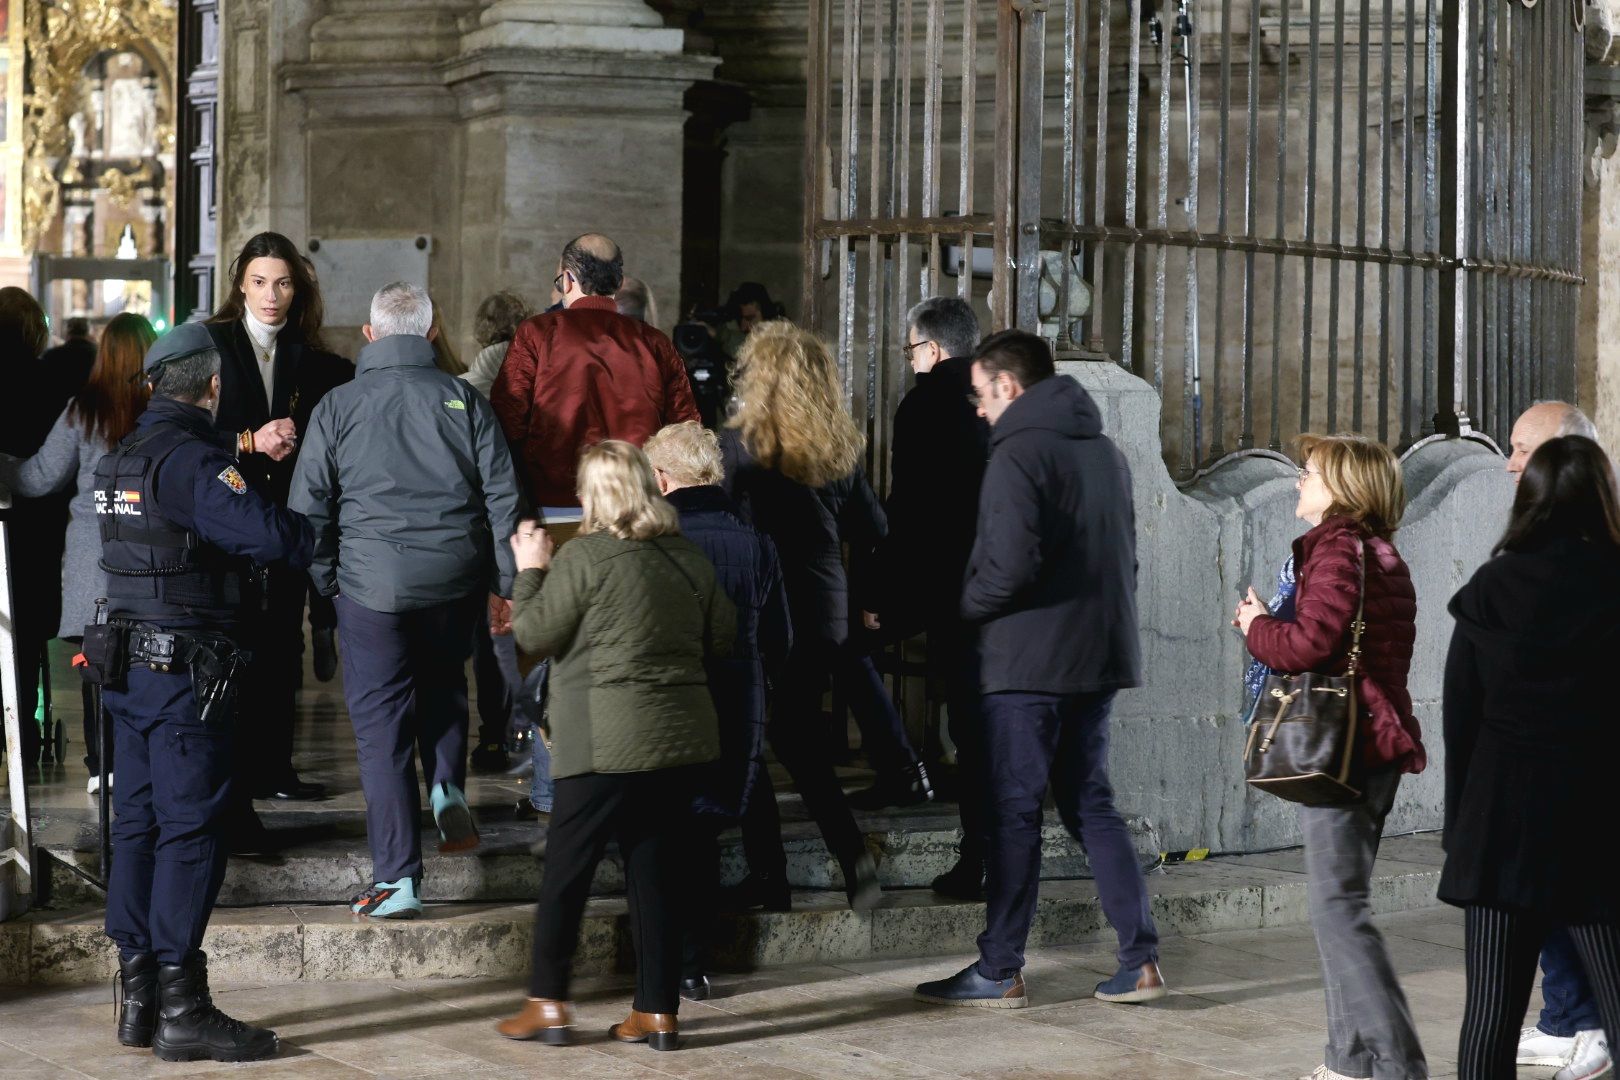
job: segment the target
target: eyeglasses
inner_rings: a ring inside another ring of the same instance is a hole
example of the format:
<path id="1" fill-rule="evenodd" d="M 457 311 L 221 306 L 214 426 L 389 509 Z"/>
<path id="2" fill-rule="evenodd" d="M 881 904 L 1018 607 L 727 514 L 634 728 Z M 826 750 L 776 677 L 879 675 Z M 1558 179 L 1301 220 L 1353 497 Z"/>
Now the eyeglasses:
<path id="1" fill-rule="evenodd" d="M 1320 472 L 1315 472 L 1303 467 L 1297 469 L 1298 481 L 1302 483 L 1314 476 L 1320 476 Z"/>
<path id="2" fill-rule="evenodd" d="M 554 291 L 560 293 L 564 292 L 563 281 L 567 275 L 566 271 L 557 275 L 554 279 L 553 285 Z"/>
<path id="3" fill-rule="evenodd" d="M 925 345 L 935 344 L 933 342 L 925 339 L 926 340 L 908 344 L 902 347 L 902 352 L 909 361 L 912 351 Z"/>

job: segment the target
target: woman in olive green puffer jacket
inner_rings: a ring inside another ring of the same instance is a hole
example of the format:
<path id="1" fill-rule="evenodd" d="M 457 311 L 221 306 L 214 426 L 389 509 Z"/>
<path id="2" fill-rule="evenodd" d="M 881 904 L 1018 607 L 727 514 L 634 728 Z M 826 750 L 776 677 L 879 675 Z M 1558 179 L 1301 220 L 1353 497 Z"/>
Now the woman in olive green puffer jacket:
<path id="1" fill-rule="evenodd" d="M 700 548 L 678 535 L 678 515 L 660 495 L 648 459 L 631 444 L 608 440 L 584 452 L 577 473 L 584 520 L 579 534 L 552 557 L 549 536 L 532 521 L 522 522 L 511 541 L 518 567 L 510 622 L 519 646 L 531 659 L 553 658 L 549 708 L 552 773 L 556 786 L 535 928 L 530 995 L 521 1013 L 496 1026 L 503 1036 L 557 1043 L 570 1041 L 569 971 L 593 874 L 609 839 L 616 840 L 625 864 L 631 923 L 636 927 L 637 985 L 633 1012 L 612 1033 L 623 1042 L 648 1041 L 658 1050 L 676 1047 L 681 942 L 678 889 L 684 836 L 700 767 L 720 757 L 718 727 L 705 675 L 705 657 L 731 655 L 737 615 Z"/>
<path id="2" fill-rule="evenodd" d="M 730 656 L 735 629 L 735 610 L 716 582 L 713 568 L 698 546 L 672 532 L 644 539 L 621 538 L 606 530 L 581 535 L 560 548 L 548 569 L 521 571 L 514 582 L 512 627 L 520 648 L 531 658 L 553 657 L 548 695 L 553 779 L 593 772 L 634 772 L 707 763 L 719 757 L 718 733 L 703 664 L 705 655 Z"/>

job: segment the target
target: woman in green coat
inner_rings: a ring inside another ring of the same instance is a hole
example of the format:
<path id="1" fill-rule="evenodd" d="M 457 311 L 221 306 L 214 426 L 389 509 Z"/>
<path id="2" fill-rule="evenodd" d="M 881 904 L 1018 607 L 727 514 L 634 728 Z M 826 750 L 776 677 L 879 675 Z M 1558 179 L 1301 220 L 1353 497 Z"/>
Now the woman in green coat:
<path id="1" fill-rule="evenodd" d="M 522 521 L 511 540 L 519 572 L 514 585 L 512 626 L 518 645 L 532 659 L 552 657 L 549 737 L 556 790 L 536 919 L 530 993 L 521 1012 L 496 1026 L 503 1036 L 565 1046 L 573 1035 L 568 982 L 590 884 L 607 842 L 616 839 L 624 861 L 637 961 L 637 990 L 629 1019 L 610 1030 L 615 1039 L 675 1050 L 681 951 L 678 899 L 679 853 L 699 767 L 719 758 L 718 726 L 706 682 L 704 657 L 731 654 L 736 614 L 699 547 L 679 536 L 676 511 L 660 496 L 653 471 L 639 448 L 612 439 L 585 451 L 576 476 L 583 517 L 580 534 L 554 555 L 548 534 L 533 521 Z"/>

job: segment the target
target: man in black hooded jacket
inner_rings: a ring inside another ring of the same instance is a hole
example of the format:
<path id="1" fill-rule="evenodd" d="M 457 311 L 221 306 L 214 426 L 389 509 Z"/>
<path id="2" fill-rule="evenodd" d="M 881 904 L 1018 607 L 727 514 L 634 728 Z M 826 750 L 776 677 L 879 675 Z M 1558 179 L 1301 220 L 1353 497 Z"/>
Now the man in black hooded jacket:
<path id="1" fill-rule="evenodd" d="M 982 693 L 988 787 L 987 927 L 978 940 L 980 958 L 953 977 L 917 987 L 918 999 L 938 1004 L 1008 1008 L 1027 1003 L 1021 971 L 1039 885 L 1041 808 L 1049 780 L 1062 822 L 1088 852 L 1104 913 L 1119 935 L 1119 972 L 1096 988 L 1099 1000 L 1143 1003 L 1166 995 L 1157 964 L 1158 942 L 1144 882 L 1125 823 L 1115 807 L 1107 773 L 1108 717 L 1115 692 L 1140 684 L 1140 653 L 1135 595 L 1136 560 L 1131 477 L 1124 455 L 1102 432 L 1100 412 L 1090 395 L 1072 379 L 1055 377 L 1054 359 L 1045 339 L 1022 331 L 1004 331 L 984 341 L 975 356 L 971 375 L 980 413 L 992 424 L 991 453 L 980 498 L 977 533 L 963 590 L 962 616 L 980 627 Z"/>

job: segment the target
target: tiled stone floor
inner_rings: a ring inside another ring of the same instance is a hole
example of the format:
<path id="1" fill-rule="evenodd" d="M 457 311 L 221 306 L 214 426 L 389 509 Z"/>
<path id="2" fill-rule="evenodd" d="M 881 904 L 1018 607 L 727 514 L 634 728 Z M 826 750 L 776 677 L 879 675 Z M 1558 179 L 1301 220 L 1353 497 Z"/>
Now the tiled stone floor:
<path id="1" fill-rule="evenodd" d="M 490 1023 L 514 1009 L 524 991 L 514 981 L 456 980 L 220 986 L 219 1005 L 240 1017 L 275 1027 L 283 1037 L 284 1053 L 274 1061 L 249 1065 L 169 1065 L 113 1042 L 108 988 L 12 992 L 0 997 L 0 1078 L 191 1076 L 294 1077 L 569 1077 L 637 1080 L 671 1076 L 733 1080 L 895 1080 L 939 1077 L 1208 1080 L 1223 1077 L 1292 1080 L 1320 1062 L 1323 1006 L 1313 945 L 1307 927 L 1170 938 L 1163 946 L 1163 969 L 1175 992 L 1164 1002 L 1144 1007 L 1105 1005 L 1089 997 L 1091 986 L 1113 967 L 1110 948 L 1100 945 L 1035 950 L 1026 969 L 1033 1006 L 1021 1011 L 952 1010 L 918 1004 L 909 997 L 914 982 L 947 974 L 966 959 L 892 960 L 769 969 L 752 975 L 717 976 L 715 998 L 683 1007 L 684 1049 L 664 1054 L 607 1040 L 606 1026 L 624 1017 L 630 995 L 627 977 L 582 980 L 577 989 L 579 1045 L 565 1049 L 502 1040 Z M 1456 913 L 1442 909 L 1381 918 L 1436 1077 L 1455 1076 L 1455 1045 L 1463 999 L 1462 929 Z"/>

